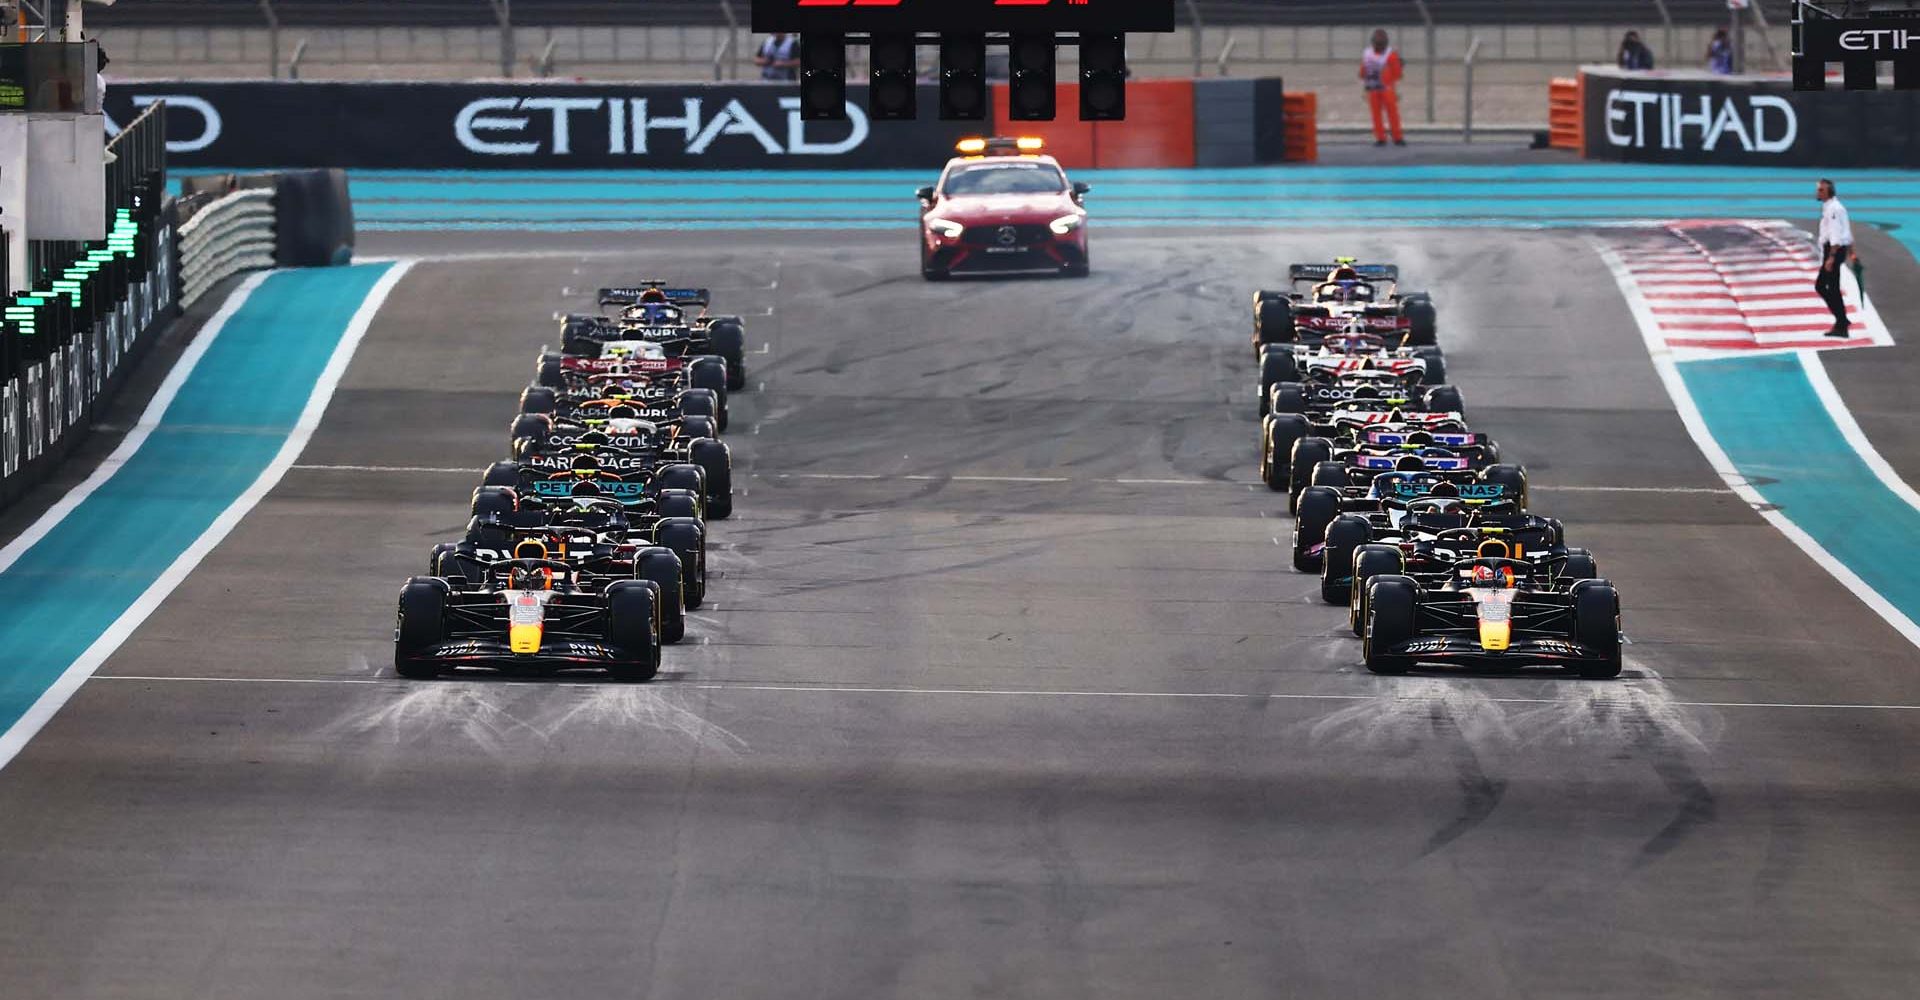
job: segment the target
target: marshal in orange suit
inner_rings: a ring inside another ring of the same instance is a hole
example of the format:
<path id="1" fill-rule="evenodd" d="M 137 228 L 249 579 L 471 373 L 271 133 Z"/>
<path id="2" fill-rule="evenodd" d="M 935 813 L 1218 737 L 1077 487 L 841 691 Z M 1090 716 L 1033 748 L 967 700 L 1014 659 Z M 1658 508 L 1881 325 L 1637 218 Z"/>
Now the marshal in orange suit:
<path id="1" fill-rule="evenodd" d="M 1397 145 L 1405 145 L 1401 124 L 1395 87 L 1403 75 L 1403 63 L 1396 50 L 1390 47 L 1387 31 L 1375 30 L 1371 39 L 1371 47 L 1364 52 L 1359 76 L 1366 90 L 1377 147 L 1386 145 L 1390 126 L 1392 141 Z"/>

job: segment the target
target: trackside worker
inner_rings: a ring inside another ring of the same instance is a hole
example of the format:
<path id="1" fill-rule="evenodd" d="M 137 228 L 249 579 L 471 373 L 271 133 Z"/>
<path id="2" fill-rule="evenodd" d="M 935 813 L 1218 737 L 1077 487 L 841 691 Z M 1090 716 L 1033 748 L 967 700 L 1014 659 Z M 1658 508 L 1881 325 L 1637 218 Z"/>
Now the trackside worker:
<path id="1" fill-rule="evenodd" d="M 1359 76 L 1366 90 L 1377 147 L 1387 143 L 1388 131 L 1383 125 L 1383 113 L 1390 127 L 1392 140 L 1396 145 L 1405 145 L 1400 119 L 1395 87 L 1403 75 L 1403 63 L 1397 52 L 1389 46 L 1389 37 L 1387 31 L 1377 29 L 1372 34 L 1370 47 L 1364 52 Z"/>
<path id="2" fill-rule="evenodd" d="M 1843 338 L 1849 336 L 1849 323 L 1840 283 L 1840 268 L 1856 258 L 1848 212 L 1837 197 L 1833 182 L 1827 178 L 1817 182 L 1816 197 L 1823 204 L 1817 239 L 1821 247 L 1822 260 L 1815 284 L 1816 291 L 1826 303 L 1835 318 L 1835 323 L 1825 336 Z"/>

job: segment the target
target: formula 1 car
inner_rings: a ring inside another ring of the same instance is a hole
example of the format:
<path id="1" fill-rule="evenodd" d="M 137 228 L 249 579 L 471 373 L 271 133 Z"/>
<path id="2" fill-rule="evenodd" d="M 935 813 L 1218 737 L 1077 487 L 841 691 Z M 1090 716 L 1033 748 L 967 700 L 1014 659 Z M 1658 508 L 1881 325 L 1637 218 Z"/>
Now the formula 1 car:
<path id="1" fill-rule="evenodd" d="M 1470 502 L 1510 501 L 1521 511 L 1526 510 L 1526 472 L 1521 466 L 1502 464 L 1477 472 L 1389 472 L 1378 474 L 1366 487 L 1326 482 L 1313 483 L 1296 495 L 1291 561 L 1297 571 L 1318 573 L 1322 569 L 1328 529 L 1339 516 L 1350 513 L 1366 514 L 1383 511 L 1403 515 L 1408 502 L 1418 497 L 1436 493 Z M 1346 470 L 1329 464 L 1319 474 L 1346 480 Z"/>
<path id="2" fill-rule="evenodd" d="M 731 391 L 744 390 L 747 382 L 744 320 L 738 316 L 710 315 L 706 310 L 712 300 L 709 290 L 701 288 L 672 288 L 665 281 L 645 280 L 632 287 L 600 288 L 597 299 L 602 308 L 619 307 L 618 314 L 567 314 L 561 319 L 562 350 L 565 355 L 599 358 L 605 344 L 628 341 L 649 341 L 660 345 L 669 357 L 719 356 L 726 364 L 726 388 Z"/>
<path id="3" fill-rule="evenodd" d="M 1460 561 L 1441 585 L 1428 587 L 1409 575 L 1377 575 L 1369 581 L 1363 635 L 1365 664 L 1371 673 L 1400 675 L 1423 661 L 1495 668 L 1542 664 L 1563 665 L 1590 679 L 1616 678 L 1622 669 L 1620 602 L 1612 583 L 1598 579 L 1578 580 L 1565 590 L 1545 588 L 1537 582 L 1538 566 L 1519 559 L 1484 556 Z"/>
<path id="4" fill-rule="evenodd" d="M 543 670 L 599 668 L 624 681 L 652 680 L 661 666 L 660 584 L 646 579 L 603 580 L 583 576 L 567 562 L 545 557 L 537 543 L 522 545 L 512 558 L 485 563 L 477 584 L 470 579 L 460 589 L 442 577 L 414 577 L 405 584 L 399 598 L 395 638 L 395 670 L 406 678 L 429 678 L 461 665 Z"/>
<path id="5" fill-rule="evenodd" d="M 521 416 L 535 415 L 554 425 L 571 424 L 597 429 L 618 420 L 647 422 L 668 440 L 719 436 L 724 408 L 718 396 L 710 389 L 677 389 L 670 385 L 655 386 L 643 378 L 606 374 L 577 377 L 570 387 L 558 390 L 548 386 L 532 385 L 521 392 Z M 517 417 L 510 429 L 510 440 L 540 436 L 542 420 L 523 421 Z"/>
<path id="6" fill-rule="evenodd" d="M 1271 490 L 1296 494 L 1308 484 L 1315 464 L 1336 458 L 1339 450 L 1375 449 L 1376 454 L 1360 464 L 1379 470 L 1407 467 L 1411 471 L 1460 464 L 1452 459 L 1467 456 L 1466 468 L 1478 468 L 1501 462 L 1499 446 L 1487 435 L 1469 431 L 1458 412 L 1414 412 L 1355 409 L 1331 411 L 1317 422 L 1302 414 L 1271 414 L 1262 421 L 1260 475 Z M 1420 455 L 1418 462 L 1383 461 L 1393 448 L 1425 453 L 1434 448 L 1447 450 L 1452 456 Z M 1318 446 L 1302 451 L 1299 442 L 1317 439 L 1329 442 L 1324 451 Z"/>
<path id="7" fill-rule="evenodd" d="M 573 439 L 558 435 L 542 439 L 523 439 L 515 443 L 515 460 L 496 462 L 487 471 L 481 485 L 513 487 L 523 495 L 551 498 L 572 496 L 578 482 L 594 481 L 604 495 L 630 505 L 640 504 L 664 490 L 685 490 L 700 498 L 699 517 L 721 521 L 732 513 L 731 456 L 724 443 L 710 438 L 691 439 L 683 455 L 655 447 L 619 447 L 627 436 L 590 432 Z M 632 436 L 635 441 L 657 440 L 641 434 Z"/>
<path id="8" fill-rule="evenodd" d="M 1060 163 L 1043 152 L 1045 142 L 1035 137 L 973 137 L 962 140 L 935 185 L 919 188 L 921 274 L 929 282 L 960 274 L 1051 273 L 1083 278 L 1090 273 L 1087 224 L 1089 216 L 1083 202 L 1091 187 L 1083 183 L 1070 183 Z"/>
<path id="9" fill-rule="evenodd" d="M 1486 435 L 1470 432 L 1431 432 L 1414 425 L 1384 424 L 1345 438 L 1307 437 L 1294 441 L 1289 460 L 1289 491 L 1296 495 L 1309 485 L 1366 486 L 1382 471 L 1453 473 L 1481 471 L 1500 465 L 1500 448 Z M 1328 469 L 1329 464 L 1344 468 L 1344 478 Z"/>
<path id="10" fill-rule="evenodd" d="M 1326 414 L 1338 409 L 1367 409 L 1386 411 L 1465 413 L 1463 396 L 1455 386 L 1446 385 L 1409 384 L 1405 376 L 1392 371 L 1364 368 L 1334 373 L 1316 382 L 1281 382 L 1272 386 L 1267 409 L 1270 414 L 1298 413 L 1312 416 Z"/>
<path id="11" fill-rule="evenodd" d="M 1330 264 L 1293 264 L 1288 271 L 1293 291 L 1262 290 L 1255 292 L 1253 345 L 1256 355 L 1263 344 L 1318 340 L 1330 333 L 1346 332 L 1355 328 L 1385 336 L 1403 346 L 1436 344 L 1436 309 L 1426 293 L 1401 293 L 1398 289 L 1399 270 L 1395 265 L 1365 264 L 1343 257 Z M 1297 290 L 1301 283 L 1312 283 L 1304 294 Z"/>
<path id="12" fill-rule="evenodd" d="M 1382 371 L 1394 374 L 1407 386 L 1444 384 L 1446 377 L 1445 360 L 1438 347 L 1388 348 L 1383 338 L 1370 334 L 1343 333 L 1329 337 L 1319 344 L 1266 344 L 1259 350 L 1260 414 L 1265 415 L 1269 410 L 1273 386 L 1284 383 L 1326 383 L 1357 371 Z"/>
<path id="13" fill-rule="evenodd" d="M 568 356 L 543 350 L 537 360 L 533 387 L 551 388 L 558 396 L 583 394 L 593 386 L 612 387 L 652 408 L 673 408 L 684 394 L 696 391 L 712 393 L 714 407 L 677 407 L 684 412 L 715 416 L 717 428 L 724 433 L 729 422 L 725 362 L 718 357 L 668 358 L 659 344 L 645 341 L 624 341 L 605 344 L 600 358 Z"/>

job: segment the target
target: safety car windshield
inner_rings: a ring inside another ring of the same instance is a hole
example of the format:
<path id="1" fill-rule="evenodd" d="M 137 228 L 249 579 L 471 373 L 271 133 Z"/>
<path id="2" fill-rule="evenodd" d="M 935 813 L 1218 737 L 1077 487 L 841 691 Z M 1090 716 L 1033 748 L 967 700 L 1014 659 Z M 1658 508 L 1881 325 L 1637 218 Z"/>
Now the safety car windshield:
<path id="1" fill-rule="evenodd" d="M 956 168 L 949 173 L 945 187 L 946 196 L 967 195 L 1043 194 L 1064 192 L 1065 178 L 1058 168 L 1039 162 L 1014 161 L 1002 163 L 983 163 Z"/>

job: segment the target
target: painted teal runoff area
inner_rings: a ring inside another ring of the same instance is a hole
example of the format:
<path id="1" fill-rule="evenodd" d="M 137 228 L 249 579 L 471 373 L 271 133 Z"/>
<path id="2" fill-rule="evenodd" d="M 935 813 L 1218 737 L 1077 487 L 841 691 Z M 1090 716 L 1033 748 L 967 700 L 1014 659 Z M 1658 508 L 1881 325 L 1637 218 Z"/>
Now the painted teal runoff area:
<path id="1" fill-rule="evenodd" d="M 1709 430 L 1740 474 L 1771 504 L 1909 618 L 1920 621 L 1920 581 L 1911 570 L 1920 553 L 1920 512 L 1887 487 L 1847 442 L 1814 389 L 1796 353 L 1679 362 L 1678 369 Z"/>
<path id="2" fill-rule="evenodd" d="M 277 272 L 268 277 L 219 332 L 147 438 L 124 465 L 0 575 L 0 647 L 8 653 L 0 670 L 0 733 L 11 727 L 67 668 L 259 477 L 287 440 L 355 312 L 389 264 Z"/>

